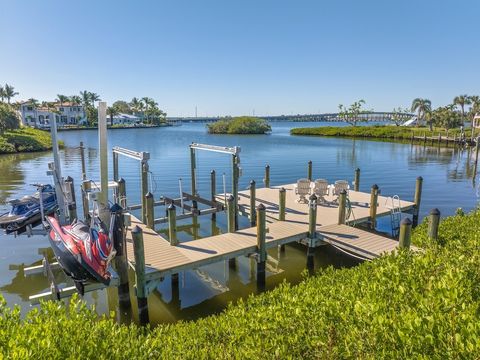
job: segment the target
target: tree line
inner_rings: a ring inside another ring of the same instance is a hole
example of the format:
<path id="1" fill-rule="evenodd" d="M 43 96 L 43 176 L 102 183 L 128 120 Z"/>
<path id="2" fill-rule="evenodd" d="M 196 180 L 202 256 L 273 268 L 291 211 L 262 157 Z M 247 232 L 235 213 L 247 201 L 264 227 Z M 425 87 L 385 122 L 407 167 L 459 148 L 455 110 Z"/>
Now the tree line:
<path id="1" fill-rule="evenodd" d="M 398 107 L 393 109 L 391 119 L 398 127 L 415 112 L 417 116 L 416 127 L 425 122 L 429 127 L 431 131 L 434 126 L 450 129 L 464 126 L 466 121 L 472 121 L 475 115 L 480 113 L 480 96 L 459 95 L 454 98 L 452 103 L 445 106 L 441 106 L 435 109 L 432 108 L 431 100 L 424 98 L 415 98 L 409 108 Z M 360 122 L 365 120 L 362 114 L 373 112 L 364 108 L 365 100 L 359 100 L 348 106 L 339 105 L 339 119 L 355 127 Z M 467 112 L 466 106 L 470 106 Z"/>

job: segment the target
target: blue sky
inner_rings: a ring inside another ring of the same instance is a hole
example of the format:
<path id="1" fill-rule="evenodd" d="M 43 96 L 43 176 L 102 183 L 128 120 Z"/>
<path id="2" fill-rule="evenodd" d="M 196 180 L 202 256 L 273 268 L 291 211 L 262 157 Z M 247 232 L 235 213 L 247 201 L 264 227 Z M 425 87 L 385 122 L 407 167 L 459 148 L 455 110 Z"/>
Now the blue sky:
<path id="1" fill-rule="evenodd" d="M 480 28 L 478 24 L 480 1 L 412 0 L 274 1 L 251 0 L 195 1 L 100 1 L 0 0 L 0 84 L 11 83 L 20 93 L 19 100 L 34 97 L 40 100 L 52 100 L 58 94 L 71 95 L 85 89 L 99 93 L 106 102 L 145 96 L 153 97 L 169 115 L 192 116 L 197 105 L 199 115 L 250 114 L 254 111 L 258 115 L 328 112 L 336 110 L 339 103 L 348 104 L 364 98 L 368 108 L 388 111 L 397 106 L 408 106 L 415 97 L 431 98 L 434 107 L 450 103 L 456 94 L 480 94 Z"/>

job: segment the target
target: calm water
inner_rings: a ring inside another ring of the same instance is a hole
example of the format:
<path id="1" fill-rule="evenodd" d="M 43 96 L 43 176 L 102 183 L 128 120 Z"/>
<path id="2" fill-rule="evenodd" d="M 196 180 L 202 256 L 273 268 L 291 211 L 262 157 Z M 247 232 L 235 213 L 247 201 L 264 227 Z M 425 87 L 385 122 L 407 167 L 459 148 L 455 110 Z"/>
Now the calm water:
<path id="1" fill-rule="evenodd" d="M 424 188 L 421 212 L 423 217 L 432 207 L 438 207 L 444 215 L 452 215 L 459 206 L 468 211 L 478 205 L 479 189 L 473 178 L 473 161 L 469 150 L 362 140 L 289 136 L 290 127 L 320 126 L 320 123 L 274 123 L 272 134 L 267 136 L 207 135 L 204 124 L 188 124 L 178 127 L 147 129 L 109 130 L 109 145 L 150 152 L 151 190 L 157 199 L 160 195 L 179 196 L 178 179 L 182 177 L 184 189 L 190 189 L 188 144 L 192 142 L 241 147 L 241 165 L 243 172 L 240 182 L 240 189 L 246 189 L 251 178 L 261 185 L 266 163 L 271 165 L 271 185 L 291 183 L 306 175 L 306 163 L 312 159 L 314 178 L 325 178 L 332 182 L 338 179 L 352 180 L 355 167 L 361 168 L 361 190 L 366 191 L 376 182 L 384 195 L 398 194 L 401 199 L 412 199 L 416 176 L 424 176 Z M 170 279 L 165 280 L 149 298 L 150 315 L 152 323 L 169 322 L 179 319 L 191 319 L 220 311 L 230 302 L 255 292 L 255 274 L 248 258 L 239 258 L 237 271 L 230 270 L 223 262 L 180 274 L 180 294 L 171 294 Z M 0 290 L 10 305 L 20 304 L 25 311 L 29 308 L 28 295 L 47 290 L 47 282 L 42 275 L 24 277 L 21 264 L 29 266 L 40 262 L 45 251 L 51 256 L 47 238 L 42 236 L 18 237 L 0 235 Z M 27 184 L 37 182 L 52 182 L 46 174 L 47 164 L 52 161 L 51 153 L 0 156 L 0 202 L 32 192 L 34 188 Z M 77 147 L 82 140 L 86 146 L 87 176 L 98 181 L 97 131 L 72 131 L 59 133 L 66 146 L 61 155 L 64 176 L 69 175 L 76 179 L 77 190 L 81 176 L 80 157 Z M 281 259 L 275 250 L 269 252 L 267 289 L 286 279 L 294 284 L 301 280 L 306 260 L 304 247 L 291 245 Z M 222 190 L 222 172 L 226 175 L 227 192 L 231 190 L 230 159 L 228 155 L 199 152 L 197 164 L 199 193 L 209 197 L 209 176 L 211 169 L 216 169 L 218 191 Z M 139 165 L 136 161 L 122 158 L 120 162 L 120 175 L 126 179 L 128 203 L 139 203 Z M 96 306 L 100 314 L 116 309 L 116 288 L 86 294 L 85 299 Z M 329 266 L 354 266 L 354 261 L 330 249 L 322 248 L 316 252 L 315 267 L 319 268 Z M 208 236 L 219 228 L 224 231 L 226 227 L 224 215 L 219 213 L 216 224 L 212 224 L 208 216 L 200 218 L 199 236 Z M 178 234 L 183 242 L 193 238 L 190 231 Z M 382 229 L 389 230 L 389 219 L 384 219 L 379 223 Z M 58 282 L 65 281 L 61 272 L 57 274 Z M 3 212 L 8 210 L 8 205 L 0 205 Z M 182 221 L 179 225 L 188 225 L 189 221 Z M 244 218 L 240 225 L 248 225 Z"/>

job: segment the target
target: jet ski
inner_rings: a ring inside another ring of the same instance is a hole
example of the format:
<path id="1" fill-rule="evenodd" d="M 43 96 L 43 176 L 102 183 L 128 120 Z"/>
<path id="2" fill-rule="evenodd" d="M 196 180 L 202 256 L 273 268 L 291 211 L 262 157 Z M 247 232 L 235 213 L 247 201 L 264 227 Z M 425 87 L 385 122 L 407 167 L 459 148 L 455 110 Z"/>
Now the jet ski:
<path id="1" fill-rule="evenodd" d="M 46 215 L 53 213 L 57 207 L 57 202 L 54 188 L 50 185 L 34 184 L 37 188 L 37 192 L 33 195 L 25 196 L 19 199 L 14 199 L 9 201 L 12 207 L 10 211 L 0 216 L 0 227 L 4 229 L 7 234 L 14 232 L 23 233 L 27 225 L 34 227 L 42 223 L 42 206 L 43 208 L 43 214 Z"/>
<path id="2" fill-rule="evenodd" d="M 108 269 L 111 261 L 115 255 L 115 251 L 113 248 L 112 234 L 107 233 L 104 223 L 94 214 L 89 224 L 76 220 L 71 225 L 61 226 L 58 220 L 53 216 L 47 216 L 46 219 L 50 227 L 49 238 L 51 246 L 58 261 L 65 273 L 72 278 L 80 294 L 83 295 L 84 283 L 93 281 L 109 286 L 111 275 Z M 111 224 L 111 230 L 114 224 Z"/>

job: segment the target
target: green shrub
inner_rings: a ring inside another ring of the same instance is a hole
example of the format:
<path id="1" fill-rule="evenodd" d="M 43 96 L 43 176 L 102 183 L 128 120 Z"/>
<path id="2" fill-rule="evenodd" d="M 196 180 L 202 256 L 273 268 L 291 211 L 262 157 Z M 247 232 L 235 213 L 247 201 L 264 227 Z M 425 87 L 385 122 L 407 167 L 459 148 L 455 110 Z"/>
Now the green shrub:
<path id="1" fill-rule="evenodd" d="M 180 322 L 170 325 L 161 325 L 153 329 L 119 325 L 112 318 L 104 317 L 98 320 L 94 312 L 75 297 L 68 308 L 58 302 L 44 303 L 40 309 L 33 309 L 22 320 L 19 309 L 8 309 L 4 302 L 0 302 L 0 351 L 6 358 L 89 358 L 122 359 L 138 358 L 181 359 L 228 358 L 247 359 L 348 358 L 393 359 L 428 358 L 440 359 L 480 357 L 480 246 L 480 210 L 467 215 L 450 217 L 442 221 L 439 234 L 441 242 L 436 243 L 426 237 L 427 224 L 423 223 L 414 231 L 413 242 L 424 249 L 419 254 L 403 251 L 348 269 L 326 269 L 294 286 L 285 283 L 273 290 L 232 305 L 222 314 L 207 317 L 194 322 Z"/>
<path id="2" fill-rule="evenodd" d="M 264 119 L 253 117 L 246 117 L 237 117 L 230 119 L 224 119 L 211 124 L 207 124 L 208 132 L 212 134 L 264 134 L 272 130 L 270 126 Z"/>
<path id="3" fill-rule="evenodd" d="M 44 151 L 52 149 L 51 137 L 49 132 L 27 127 L 24 127 L 19 129 L 7 131 L 2 135 L 0 137 L 0 153 L 32 152 L 37 151 Z M 62 146 L 64 142 L 60 142 L 60 146 Z"/>

